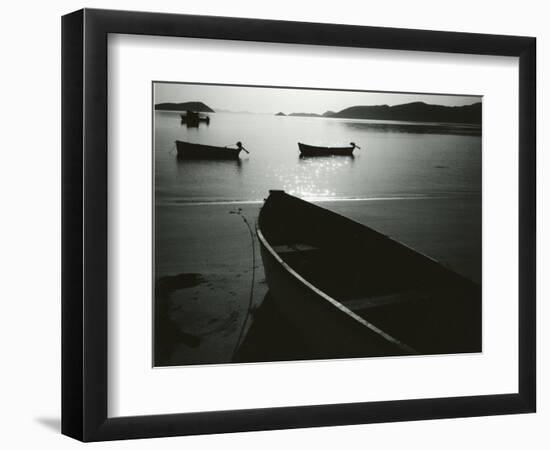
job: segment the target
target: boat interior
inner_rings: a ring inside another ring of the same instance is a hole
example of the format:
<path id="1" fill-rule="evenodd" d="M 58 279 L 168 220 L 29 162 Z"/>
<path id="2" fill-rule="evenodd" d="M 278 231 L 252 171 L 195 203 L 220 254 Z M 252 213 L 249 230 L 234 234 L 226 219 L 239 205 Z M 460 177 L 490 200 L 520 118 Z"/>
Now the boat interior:
<path id="1" fill-rule="evenodd" d="M 361 224 L 297 198 L 281 193 L 271 195 L 260 215 L 260 228 L 273 249 L 291 269 L 313 286 L 328 295 L 371 323 L 422 353 L 453 353 L 481 351 L 481 290 L 479 285 L 449 270 L 435 261 Z"/>

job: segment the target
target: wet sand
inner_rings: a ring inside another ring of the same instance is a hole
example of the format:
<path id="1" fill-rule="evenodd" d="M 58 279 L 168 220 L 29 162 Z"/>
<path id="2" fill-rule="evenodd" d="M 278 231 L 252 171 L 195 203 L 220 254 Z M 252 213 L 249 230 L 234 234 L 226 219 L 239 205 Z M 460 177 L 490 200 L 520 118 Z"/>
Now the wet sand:
<path id="1" fill-rule="evenodd" d="M 241 345 L 250 329 L 252 335 L 258 331 L 250 328 L 256 313 L 266 313 L 260 307 L 268 294 L 257 240 L 254 233 L 254 259 L 252 239 L 243 217 L 254 227 L 261 204 L 186 204 L 158 205 L 156 211 L 156 329 L 157 365 L 218 364 L 236 360 L 243 361 L 251 359 L 237 350 L 238 341 Z M 367 225 L 439 261 L 454 270 L 477 282 L 481 282 L 481 203 L 479 196 L 447 198 L 429 198 L 339 201 L 319 202 L 320 205 Z M 286 359 L 282 349 L 269 357 L 256 360 Z M 253 311 L 244 327 L 249 305 Z M 268 332 L 276 333 L 279 329 L 275 326 Z M 286 348 L 291 349 L 293 345 L 286 342 Z"/>

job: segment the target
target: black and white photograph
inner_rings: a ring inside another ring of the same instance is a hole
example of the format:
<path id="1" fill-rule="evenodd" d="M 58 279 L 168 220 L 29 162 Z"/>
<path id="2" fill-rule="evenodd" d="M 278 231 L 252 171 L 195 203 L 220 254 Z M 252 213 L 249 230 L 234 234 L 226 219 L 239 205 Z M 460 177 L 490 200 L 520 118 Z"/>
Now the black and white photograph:
<path id="1" fill-rule="evenodd" d="M 548 450 L 550 391 L 540 383 L 550 371 L 550 307 L 550 201 L 550 129 L 541 115 L 550 106 L 550 29 L 544 3 L 533 0 L 496 5 L 476 0 L 449 3 L 433 0 L 379 2 L 291 0 L 264 2 L 248 0 L 193 2 L 131 0 L 30 2 L 6 2 L 2 24 L 2 227 L 2 422 L 0 448 L 74 450 L 89 442 L 93 449 L 216 450 L 339 450 L 369 447 L 385 450 Z"/>
<path id="2" fill-rule="evenodd" d="M 153 363 L 154 367 L 218 364 L 483 353 L 482 304 L 482 95 L 364 91 L 191 83 L 174 81 L 152 82 L 153 181 Z"/>

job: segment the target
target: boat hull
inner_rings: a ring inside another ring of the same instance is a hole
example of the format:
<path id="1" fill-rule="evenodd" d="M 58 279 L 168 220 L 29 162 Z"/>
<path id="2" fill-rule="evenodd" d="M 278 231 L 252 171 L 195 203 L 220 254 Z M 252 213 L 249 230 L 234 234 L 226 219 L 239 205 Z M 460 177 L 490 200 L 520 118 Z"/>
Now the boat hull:
<path id="1" fill-rule="evenodd" d="M 266 279 L 272 296 L 280 313 L 287 320 L 287 325 L 292 327 L 296 335 L 301 337 L 301 344 L 307 348 L 311 359 L 345 358 L 367 356 L 382 356 L 414 354 L 415 350 L 383 336 L 381 332 L 370 328 L 351 312 L 343 310 L 343 305 L 340 306 L 327 300 L 322 293 L 313 289 L 297 277 L 289 274 L 288 270 L 271 250 L 259 231 L 261 253 Z"/>
<path id="2" fill-rule="evenodd" d="M 476 352 L 481 351 L 481 291 L 480 286 L 448 270 L 435 261 L 358 223 L 279 191 L 270 195 L 260 213 L 257 230 L 265 273 L 270 292 L 281 313 L 301 337 L 315 358 L 355 357 Z M 286 241 L 306 241 L 308 244 L 292 244 L 298 251 L 280 251 Z M 288 230 L 297 225 L 303 229 L 289 237 Z M 387 274 L 380 271 L 378 265 L 387 268 Z M 287 215 L 284 219 L 279 216 L 284 210 Z M 323 259 L 325 253 L 325 263 L 316 264 Z"/>
<path id="3" fill-rule="evenodd" d="M 239 159 L 240 149 L 238 148 L 233 148 L 221 147 L 198 144 L 190 143 L 182 141 L 176 141 L 176 145 L 178 158 L 187 159 L 225 160 L 234 160 Z"/>
<path id="4" fill-rule="evenodd" d="M 353 152 L 355 147 L 324 147 L 312 146 L 302 143 L 298 143 L 299 150 L 302 156 L 353 156 Z"/>

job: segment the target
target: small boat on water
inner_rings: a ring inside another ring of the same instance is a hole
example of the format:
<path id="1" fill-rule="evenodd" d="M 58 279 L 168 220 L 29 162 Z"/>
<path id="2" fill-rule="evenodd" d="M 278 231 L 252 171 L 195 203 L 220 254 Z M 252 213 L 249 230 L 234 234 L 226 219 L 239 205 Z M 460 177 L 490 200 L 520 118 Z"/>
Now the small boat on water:
<path id="1" fill-rule="evenodd" d="M 182 124 L 185 123 L 189 127 L 198 127 L 199 123 L 205 123 L 209 126 L 210 120 L 210 116 L 201 116 L 198 112 L 188 111 L 184 114 L 180 114 Z"/>
<path id="2" fill-rule="evenodd" d="M 249 153 L 244 147 L 240 141 L 236 143 L 236 148 L 215 146 L 199 144 L 181 141 L 176 141 L 175 140 L 178 158 L 187 159 L 238 159 L 241 151 Z"/>
<path id="3" fill-rule="evenodd" d="M 362 224 L 281 191 L 271 191 L 258 217 L 257 231 L 265 273 L 271 295 L 281 313 L 311 351 L 312 359 L 400 355 L 466 353 L 481 351 L 481 286 L 450 270 L 436 261 Z"/>
<path id="4" fill-rule="evenodd" d="M 351 142 L 349 147 L 325 147 L 315 146 L 299 143 L 298 144 L 299 149 L 302 156 L 328 156 L 332 155 L 341 156 L 352 156 L 354 149 L 356 148 L 361 149 L 355 143 Z"/>

